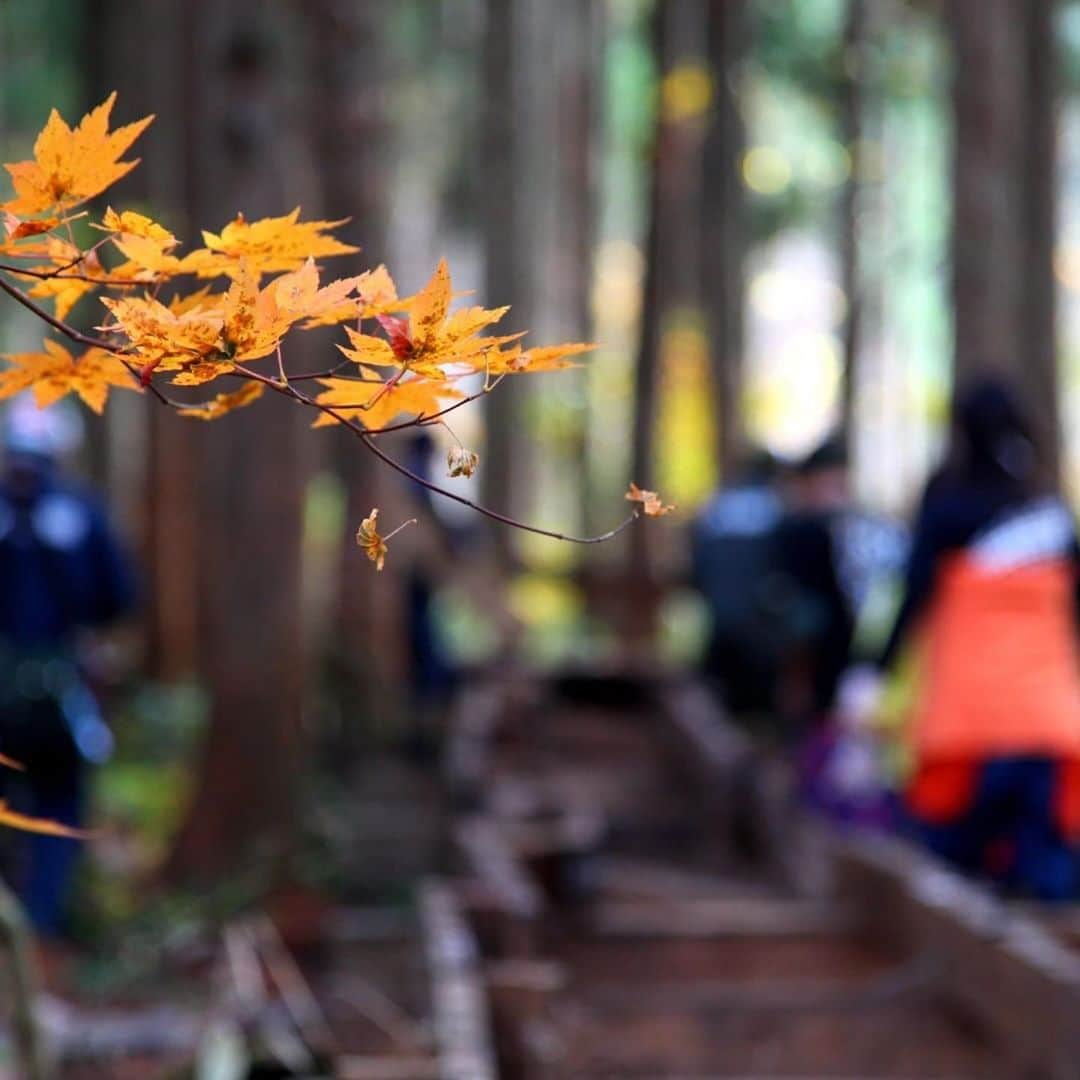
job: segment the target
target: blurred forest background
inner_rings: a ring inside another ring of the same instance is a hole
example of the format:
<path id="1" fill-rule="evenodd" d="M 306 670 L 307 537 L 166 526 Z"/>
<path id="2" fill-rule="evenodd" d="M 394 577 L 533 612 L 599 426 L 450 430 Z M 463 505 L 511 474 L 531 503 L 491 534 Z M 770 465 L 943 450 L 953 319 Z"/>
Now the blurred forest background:
<path id="1" fill-rule="evenodd" d="M 22 158 L 52 105 L 72 120 L 117 88 L 116 123 L 158 114 L 137 150 L 144 164 L 113 194 L 191 241 L 242 211 L 250 218 L 302 207 L 305 217 L 352 218 L 341 236 L 364 246 L 356 270 L 385 261 L 404 291 L 415 291 L 445 254 L 458 287 L 488 306 L 511 303 L 510 329 L 531 329 L 535 341 L 598 340 L 600 349 L 580 369 L 507 385 L 454 423 L 456 435 L 481 452 L 480 486 L 487 504 L 555 529 L 601 532 L 622 518 L 627 479 L 657 488 L 681 509 L 678 518 L 588 549 L 485 527 L 450 503 L 424 506 L 425 521 L 396 540 L 384 574 L 376 575 L 350 541 L 359 520 L 378 504 L 389 524 L 414 513 L 416 499 L 341 432 L 308 432 L 305 418 L 272 403 L 214 426 L 192 425 L 141 400 L 115 400 L 103 424 L 89 418 L 79 469 L 106 494 L 138 559 L 144 588 L 140 625 L 110 643 L 104 659 L 121 751 L 100 779 L 99 803 L 117 838 L 115 861 L 154 865 L 168 847 L 176 873 L 215 873 L 273 824 L 288 824 L 315 775 L 323 806 L 372 740 L 424 729 L 412 608 L 419 586 L 434 588 L 435 629 L 451 668 L 514 655 L 533 663 L 608 656 L 631 638 L 670 662 L 690 662 L 702 638 L 702 615 L 684 582 L 683 526 L 751 443 L 794 457 L 840 426 L 850 440 L 859 498 L 879 511 L 905 513 L 940 444 L 954 372 L 994 365 L 1022 373 L 1047 424 L 1061 430 L 1063 475 L 1075 493 L 1080 479 L 1080 4 L 1068 0 L 343 0 L 6 0 L 0 7 L 0 148 L 6 161 Z M 9 305 L 0 314 L 3 348 L 36 348 L 39 326 Z M 99 314 L 86 302 L 72 318 L 92 327 Z M 314 367 L 328 343 L 308 334 Z"/>

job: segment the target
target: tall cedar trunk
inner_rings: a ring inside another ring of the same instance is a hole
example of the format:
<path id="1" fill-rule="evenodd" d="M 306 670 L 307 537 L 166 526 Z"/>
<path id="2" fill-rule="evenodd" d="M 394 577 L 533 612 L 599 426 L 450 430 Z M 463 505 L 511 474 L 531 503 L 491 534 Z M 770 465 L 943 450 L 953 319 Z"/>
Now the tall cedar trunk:
<path id="1" fill-rule="evenodd" d="M 718 443 L 716 449 L 721 475 L 727 477 L 740 447 L 742 434 L 740 401 L 743 365 L 744 240 L 741 227 L 744 210 L 739 165 L 745 137 L 735 95 L 734 75 L 745 44 L 745 0 L 708 0 L 706 36 L 707 60 L 713 82 L 714 94 L 705 137 L 703 167 L 701 283 L 714 389 L 717 395 Z"/>
<path id="2" fill-rule="evenodd" d="M 859 383 L 859 359 L 863 313 L 860 284 L 859 250 L 857 229 L 861 164 L 859 159 L 862 134 L 861 116 L 864 90 L 862 53 L 866 26 L 866 0 L 850 0 L 844 41 L 844 77 L 841 105 L 842 140 L 849 153 L 850 171 L 842 190 L 840 216 L 842 288 L 847 302 L 843 334 L 844 361 L 841 406 L 841 429 L 849 447 L 854 446 L 854 430 Z"/>
<path id="3" fill-rule="evenodd" d="M 669 118 L 660 105 L 654 138 L 646 237 L 646 266 L 635 373 L 635 394 L 630 477 L 640 486 L 649 487 L 654 483 L 654 451 L 663 337 L 666 319 L 679 307 L 690 310 L 700 305 L 702 236 L 701 231 L 701 126 L 696 118 Z M 701 4 L 687 2 L 679 5 L 657 4 L 650 32 L 657 70 L 662 76 L 678 64 L 700 62 L 692 53 L 699 39 Z M 630 564 L 633 579 L 645 581 L 650 578 L 649 529 L 631 529 Z"/>
<path id="4" fill-rule="evenodd" d="M 522 167 L 521 80 L 518 68 L 519 0 L 487 0 L 483 50 L 483 146 L 480 195 L 485 267 L 484 298 L 490 304 L 511 304 L 511 312 L 500 326 L 500 333 L 523 329 L 528 287 L 524 233 L 525 215 L 521 195 L 526 173 Z M 485 464 L 480 473 L 485 504 L 503 512 L 514 513 L 518 505 L 512 497 L 516 482 L 521 480 L 520 463 L 515 452 L 519 439 L 525 386 L 522 380 L 506 379 L 485 402 L 486 437 Z M 510 557 L 508 530 L 496 528 L 493 534 L 497 552 L 505 563 Z"/>
<path id="5" fill-rule="evenodd" d="M 595 213 L 595 182 L 592 156 L 596 131 L 598 51 L 602 5 L 575 0 L 562 0 L 558 13 L 557 50 L 559 63 L 557 88 L 554 98 L 559 163 L 555 279 L 559 324 L 555 336 L 557 340 L 590 340 L 592 319 L 591 302 Z M 572 452 L 580 482 L 579 499 L 587 501 L 586 432 L 582 429 L 576 436 Z M 585 370 L 565 373 L 585 388 Z M 584 406 L 578 415 L 584 417 Z"/>
<path id="6" fill-rule="evenodd" d="M 186 876 L 201 876 L 232 868 L 267 842 L 286 837 L 295 807 L 294 790 L 302 758 L 300 731 L 304 663 L 301 633 L 299 572 L 305 427 L 303 415 L 286 401 L 274 398 L 200 431 L 199 516 L 202 667 L 212 696 L 210 723 L 193 804 L 173 854 L 171 871 Z M 216 0 L 215 4 L 188 1 L 183 14 L 188 131 L 186 152 L 187 202 L 198 222 L 221 223 L 242 207 L 248 219 L 278 213 L 294 205 L 287 189 L 297 150 L 284 141 L 288 134 L 275 77 L 287 65 L 271 43 L 270 9 L 254 0 Z"/>
<path id="7" fill-rule="evenodd" d="M 338 235 L 363 249 L 358 256 L 335 261 L 335 274 L 357 273 L 385 261 L 387 241 L 388 133 L 384 107 L 386 70 L 379 35 L 385 19 L 377 4 L 357 4 L 350 0 L 317 0 L 303 7 L 310 24 L 313 50 L 311 66 L 316 91 L 308 97 L 323 194 L 323 213 L 331 219 L 350 218 Z M 368 701 L 380 701 L 382 713 L 397 707 L 391 698 L 403 685 L 406 668 L 401 585 L 391 562 L 383 574 L 367 574 L 357 561 L 362 555 L 352 543 L 345 543 L 338 569 L 333 650 L 351 689 L 364 691 Z M 349 536 L 375 505 L 385 506 L 393 478 L 354 437 L 336 431 L 331 446 L 334 470 L 344 486 Z M 325 355 L 333 354 L 333 346 L 327 338 Z"/>
<path id="8" fill-rule="evenodd" d="M 130 428 L 129 437 L 142 444 L 140 453 L 118 455 L 110 464 L 113 498 L 135 496 L 136 511 L 124 523 L 137 539 L 147 673 L 166 682 L 192 676 L 198 667 L 198 563 L 195 557 L 199 525 L 192 508 L 198 488 L 197 454 L 200 434 L 191 423 L 140 398 L 132 405 L 118 396 L 105 417 L 110 429 L 120 423 Z M 153 12 L 135 0 L 95 0 L 88 12 L 90 83 L 95 103 L 115 89 L 119 92 L 118 123 L 153 111 L 157 118 L 143 138 L 142 164 L 117 189 L 125 204 L 145 205 L 175 233 L 191 242 L 197 235 L 197 223 L 186 205 L 185 159 L 186 63 L 180 3 L 161 3 Z M 134 462 L 143 462 L 143 476 L 138 479 L 126 475 Z"/>
<path id="9" fill-rule="evenodd" d="M 1057 413 L 1052 254 L 1056 152 L 1054 147 L 1055 81 L 1051 27 L 1054 0 L 955 0 L 946 6 L 954 49 L 954 98 L 955 118 L 953 278 L 955 318 L 955 362 L 958 379 L 987 369 L 1011 373 L 1031 396 L 1056 468 L 1060 426 Z"/>

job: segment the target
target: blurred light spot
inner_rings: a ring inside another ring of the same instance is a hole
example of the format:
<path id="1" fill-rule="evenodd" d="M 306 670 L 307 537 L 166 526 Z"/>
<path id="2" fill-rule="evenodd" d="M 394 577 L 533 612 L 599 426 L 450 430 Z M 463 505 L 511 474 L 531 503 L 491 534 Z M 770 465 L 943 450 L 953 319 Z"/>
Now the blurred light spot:
<path id="1" fill-rule="evenodd" d="M 708 109 L 712 99 L 713 85 L 709 71 L 700 64 L 687 63 L 676 66 L 664 78 L 661 85 L 661 107 L 663 120 L 676 123 L 691 120 L 703 116 Z"/>
<path id="2" fill-rule="evenodd" d="M 592 306 L 599 337 L 610 338 L 620 330 L 633 329 L 640 311 L 642 280 L 644 272 L 644 257 L 639 247 L 627 241 L 608 241 L 597 248 L 592 299 Z"/>
<path id="3" fill-rule="evenodd" d="M 817 187 L 828 188 L 839 186 L 847 180 L 851 171 L 851 157 L 846 147 L 833 140 L 824 140 L 807 147 L 800 172 L 804 174 L 807 181 Z"/>
<path id="4" fill-rule="evenodd" d="M 1057 278 L 1062 285 L 1071 291 L 1080 291 L 1080 247 L 1072 246 L 1059 246 L 1054 255 L 1054 271 Z"/>
<path id="5" fill-rule="evenodd" d="M 745 185 L 759 194 L 768 195 L 778 194 L 786 189 L 791 182 L 792 174 L 791 166 L 785 154 L 776 147 L 768 146 L 758 146 L 750 149 L 744 154 L 742 164 L 742 174 Z"/>

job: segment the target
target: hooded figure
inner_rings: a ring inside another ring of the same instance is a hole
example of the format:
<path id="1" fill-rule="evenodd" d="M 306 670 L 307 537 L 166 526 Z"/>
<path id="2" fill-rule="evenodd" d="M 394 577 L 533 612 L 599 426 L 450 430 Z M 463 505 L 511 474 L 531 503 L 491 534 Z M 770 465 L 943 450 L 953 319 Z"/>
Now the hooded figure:
<path id="1" fill-rule="evenodd" d="M 107 759 L 113 742 L 76 657 L 76 634 L 84 628 L 103 626 L 132 608 L 134 590 L 130 567 L 96 501 L 62 480 L 57 457 L 79 439 L 73 419 L 57 409 L 38 410 L 23 397 L 9 409 L 3 433 L 4 469 L 0 479 L 0 751 L 25 765 L 25 774 L 3 773 L 3 793 L 20 811 L 76 827 L 81 821 L 86 765 Z M 74 840 L 15 834 L 14 882 L 36 927 L 44 933 L 57 933 L 78 846 Z"/>

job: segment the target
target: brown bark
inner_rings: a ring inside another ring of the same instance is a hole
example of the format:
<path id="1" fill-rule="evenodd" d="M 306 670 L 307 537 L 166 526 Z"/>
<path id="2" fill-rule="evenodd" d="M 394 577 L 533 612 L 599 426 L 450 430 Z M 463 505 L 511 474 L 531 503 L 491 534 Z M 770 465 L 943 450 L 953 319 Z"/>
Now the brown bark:
<path id="1" fill-rule="evenodd" d="M 357 273 L 386 261 L 389 172 L 389 131 L 384 109 L 388 76 L 380 34 L 386 16 L 377 5 L 357 4 L 349 0 L 316 0 L 302 8 L 310 33 L 309 61 L 314 87 L 307 101 L 323 195 L 322 213 L 331 219 L 350 218 L 337 235 L 361 248 L 359 255 L 335 261 L 335 274 Z M 396 481 L 353 438 L 337 432 L 327 443 L 333 467 L 344 488 L 346 524 L 349 530 L 336 575 L 336 610 L 332 616 L 333 641 L 328 644 L 351 691 L 364 691 L 369 702 L 379 702 L 381 715 L 397 710 L 396 697 L 408 673 L 400 583 L 392 561 L 381 575 L 366 574 L 351 535 L 373 506 L 386 504 L 388 487 Z M 334 353 L 330 340 L 324 337 L 326 356 Z"/>
<path id="2" fill-rule="evenodd" d="M 144 400 L 128 401 L 115 394 L 100 428 L 103 450 L 117 444 L 117 439 L 103 440 L 106 426 L 112 436 L 121 424 L 124 453 L 114 454 L 101 466 L 110 478 L 110 498 L 135 542 L 143 587 L 141 607 L 147 674 L 166 682 L 194 675 L 198 665 L 198 562 L 193 556 L 198 535 L 197 516 L 191 512 L 198 488 L 196 461 L 199 434 L 192 424 Z M 94 0 L 87 13 L 89 98 L 96 104 L 114 89 L 119 93 L 114 122 L 123 123 L 152 111 L 157 117 L 140 142 L 141 164 L 109 194 L 114 204 L 141 205 L 184 240 L 193 241 L 198 235 L 186 199 L 186 139 L 184 118 L 187 107 L 184 43 L 179 2 L 162 3 L 151 8 L 134 0 Z"/>
<path id="3" fill-rule="evenodd" d="M 695 309 L 700 305 L 702 284 L 702 253 L 708 242 L 702 235 L 702 125 L 697 118 L 667 118 L 662 109 L 657 118 L 652 156 L 645 250 L 646 265 L 635 372 L 635 389 L 630 478 L 640 486 L 651 487 L 654 482 L 654 451 L 664 323 L 677 307 Z M 650 34 L 658 71 L 662 76 L 678 63 L 699 60 L 694 51 L 700 38 L 702 5 L 689 3 L 656 5 Z M 650 573 L 649 530 L 631 529 L 630 562 L 632 577 L 644 579 Z"/>
<path id="4" fill-rule="evenodd" d="M 522 159 L 520 49 L 519 6 L 517 0 L 487 0 L 482 72 L 483 142 L 481 180 L 479 192 L 484 254 L 484 300 L 490 305 L 511 304 L 512 310 L 501 325 L 508 332 L 527 328 L 526 314 L 528 279 L 525 263 L 525 214 L 522 193 L 527 188 Z M 516 452 L 526 386 L 521 380 L 507 379 L 485 402 L 486 437 L 485 464 L 481 472 L 484 503 L 502 512 L 514 513 L 516 506 L 513 497 L 515 478 L 520 476 Z M 506 530 L 495 527 L 493 535 L 497 552 L 504 563 L 510 558 L 510 541 Z"/>
<path id="5" fill-rule="evenodd" d="M 841 195 L 840 218 L 842 287 L 847 306 L 843 332 L 843 350 L 844 360 L 841 407 L 841 429 L 850 447 L 853 441 L 859 383 L 859 357 L 861 344 L 862 314 L 858 236 L 860 165 L 859 158 L 862 134 L 863 82 L 864 75 L 862 57 L 866 25 L 866 0 L 849 0 L 844 46 L 845 77 L 841 105 L 841 125 L 843 142 L 849 153 L 850 170 Z"/>
<path id="6" fill-rule="evenodd" d="M 1026 388 L 1043 422 L 1047 445 L 1056 459 L 1060 425 L 1057 413 L 1052 258 L 1054 207 L 1054 160 L 1055 69 L 1051 28 L 1053 0 L 955 0 L 946 6 L 954 50 L 954 98 L 955 120 L 953 273 L 956 375 L 960 378 L 988 370 L 1010 373 Z"/>
<path id="7" fill-rule="evenodd" d="M 714 390 L 717 396 L 718 442 L 716 449 L 722 477 L 727 476 L 739 451 L 742 439 L 740 402 L 743 367 L 744 238 L 742 232 L 744 201 L 738 167 L 745 137 L 736 99 L 734 81 L 745 38 L 745 5 L 743 0 L 708 0 L 706 37 L 707 59 L 715 91 L 705 134 L 703 172 L 701 281 Z"/>
<path id="8" fill-rule="evenodd" d="M 299 569 L 306 434 L 303 416 L 288 403 L 274 398 L 201 431 L 198 499 L 202 666 L 212 697 L 210 723 L 193 804 L 173 854 L 171 871 L 185 876 L 206 875 L 236 866 L 236 860 L 257 850 L 260 842 L 281 841 L 289 829 L 295 804 L 293 796 L 302 756 L 301 719 L 304 661 L 301 633 Z M 251 0 L 218 0 L 213 4 L 188 2 L 183 11 L 188 128 L 186 152 L 187 203 L 201 222 L 220 223 L 242 208 L 249 218 L 280 213 L 294 204 L 295 191 L 287 190 L 298 151 L 290 142 L 276 77 L 287 65 L 273 53 L 268 8 Z M 292 347 L 292 362 L 304 363 Z"/>

